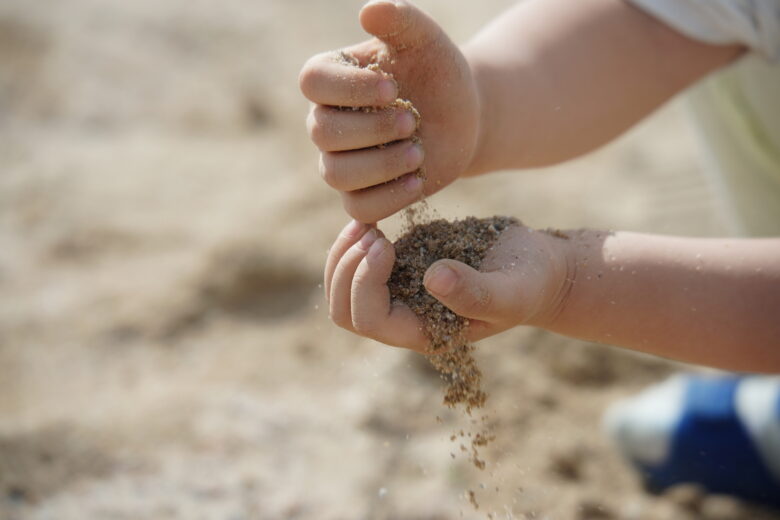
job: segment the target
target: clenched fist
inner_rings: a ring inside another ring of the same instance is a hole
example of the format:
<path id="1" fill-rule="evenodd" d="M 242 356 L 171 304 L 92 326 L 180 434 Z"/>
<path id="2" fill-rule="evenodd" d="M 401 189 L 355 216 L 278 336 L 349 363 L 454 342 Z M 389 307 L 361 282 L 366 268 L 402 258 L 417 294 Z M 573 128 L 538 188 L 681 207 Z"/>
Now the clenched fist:
<path id="1" fill-rule="evenodd" d="M 478 93 L 469 67 L 460 50 L 430 17 L 404 0 L 376 0 L 365 5 L 360 13 L 360 24 L 375 38 L 344 49 L 315 56 L 307 62 L 300 74 L 300 89 L 314 104 L 308 118 L 308 128 L 311 138 L 321 151 L 320 171 L 326 182 L 342 194 L 345 210 L 358 221 L 372 223 L 389 216 L 427 195 L 434 193 L 455 180 L 467 169 L 476 149 L 479 126 Z M 396 103 L 398 98 L 411 101 L 421 117 L 419 122 L 408 104 Z M 415 172 L 424 167 L 424 180 Z"/>

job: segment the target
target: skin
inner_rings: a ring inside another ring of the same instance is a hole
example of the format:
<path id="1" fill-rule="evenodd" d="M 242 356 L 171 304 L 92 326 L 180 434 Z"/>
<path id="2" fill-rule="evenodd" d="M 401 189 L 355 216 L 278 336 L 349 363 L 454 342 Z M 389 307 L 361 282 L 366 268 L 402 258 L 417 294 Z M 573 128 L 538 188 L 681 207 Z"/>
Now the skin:
<path id="1" fill-rule="evenodd" d="M 481 273 L 458 261 L 444 260 L 435 263 L 427 272 L 424 282 L 430 292 L 455 312 L 471 319 L 467 337 L 472 341 L 483 339 L 520 324 L 541 322 L 545 314 L 560 301 L 566 288 L 567 268 L 564 241 L 526 227 L 517 226 L 506 230 L 484 259 Z M 375 228 L 352 220 L 342 231 L 329 253 L 325 271 L 325 291 L 332 321 L 343 328 L 388 344 L 425 352 L 429 343 L 416 316 L 403 304 L 391 302 L 387 283 L 396 257 L 392 244 Z M 442 268 L 446 273 L 438 291 L 433 280 L 442 277 Z M 446 276 L 449 269 L 455 276 Z"/>
<path id="2" fill-rule="evenodd" d="M 339 62 L 336 51 L 317 55 L 307 62 L 300 74 L 300 89 L 314 104 L 307 120 L 307 126 L 312 139 L 321 151 L 320 171 L 325 181 L 340 192 L 346 212 L 361 222 L 371 223 L 391 215 L 426 195 L 434 193 L 463 175 L 473 158 L 479 127 L 479 103 L 477 87 L 471 75 L 471 68 L 458 48 L 431 18 L 410 5 L 377 2 L 363 8 L 359 16 L 364 30 L 378 37 L 341 50 L 356 58 L 362 67 L 374 61 L 395 79 L 390 79 L 379 73 Z M 398 97 L 414 100 L 415 108 L 424 116 L 424 124 L 415 132 L 422 143 L 415 144 L 410 138 L 415 131 L 414 118 L 410 111 L 387 106 Z M 386 108 L 370 113 L 339 110 L 339 107 L 359 107 L 376 106 Z M 424 162 L 427 182 L 423 183 L 414 173 Z M 446 85 L 444 96 L 439 85 Z"/>
<path id="3" fill-rule="evenodd" d="M 343 231 L 329 253 L 324 283 L 333 321 L 344 328 L 388 344 L 424 351 L 427 345 L 416 317 L 404 306 L 391 303 L 386 285 L 394 260 L 394 249 L 373 223 L 459 178 L 505 168 L 540 167 L 579 156 L 605 144 L 692 83 L 737 58 L 744 50 L 736 46 L 712 46 L 690 40 L 621 0 L 528 0 L 505 13 L 459 50 L 432 19 L 404 0 L 367 3 L 360 14 L 361 25 L 375 38 L 347 49 L 363 65 L 376 60 L 398 83 L 377 72 L 340 63 L 329 53 L 313 57 L 300 73 L 301 90 L 314 104 L 307 123 L 313 140 L 322 150 L 321 172 L 327 182 L 342 193 L 346 211 L 356 220 Z M 504 233 L 479 272 L 449 259 L 437 262 L 426 272 L 425 287 L 446 306 L 471 320 L 471 340 L 477 340 L 521 324 L 537 326 L 575 337 L 622 346 L 682 360 L 724 368 L 764 372 L 780 371 L 780 264 L 780 239 L 699 239 L 575 230 L 567 240 L 526 228 L 516 228 Z M 388 106 L 397 95 L 412 100 L 422 115 L 421 146 L 408 139 L 415 131 L 405 110 Z M 418 184 L 412 172 L 424 164 L 428 181 Z M 344 107 L 377 106 L 376 112 L 343 111 Z"/>
<path id="4" fill-rule="evenodd" d="M 583 339 L 618 345 L 684 361 L 741 371 L 764 372 L 780 372 L 780 239 L 735 239 L 687 238 L 620 232 L 612 234 L 587 230 L 573 233 L 566 246 L 568 250 L 570 287 L 564 300 L 549 308 L 549 313 L 540 320 L 539 325 L 560 333 Z"/>

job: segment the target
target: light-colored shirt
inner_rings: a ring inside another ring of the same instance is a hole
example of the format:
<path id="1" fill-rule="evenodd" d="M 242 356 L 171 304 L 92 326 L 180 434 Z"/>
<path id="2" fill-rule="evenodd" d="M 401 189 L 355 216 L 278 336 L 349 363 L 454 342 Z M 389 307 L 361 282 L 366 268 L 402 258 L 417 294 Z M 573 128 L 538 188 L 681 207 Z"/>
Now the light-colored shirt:
<path id="1" fill-rule="evenodd" d="M 734 234 L 745 236 L 780 236 L 780 0 L 629 0 L 634 4 L 690 38 L 713 44 L 743 44 L 751 51 L 735 63 L 703 80 L 686 93 L 700 138 L 705 150 L 705 170 L 711 178 L 726 221 Z"/>

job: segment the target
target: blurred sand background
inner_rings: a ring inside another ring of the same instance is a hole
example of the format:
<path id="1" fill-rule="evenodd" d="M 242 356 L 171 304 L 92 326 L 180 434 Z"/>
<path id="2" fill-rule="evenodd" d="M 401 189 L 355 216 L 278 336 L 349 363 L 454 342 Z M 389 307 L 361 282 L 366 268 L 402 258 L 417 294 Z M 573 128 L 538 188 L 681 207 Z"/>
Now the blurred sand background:
<path id="1" fill-rule="evenodd" d="M 605 405 L 669 374 L 678 367 L 661 360 L 582 343 L 530 329 L 518 329 L 481 343 L 479 353 L 497 439 L 487 450 L 488 470 L 474 470 L 448 438 L 469 421 L 441 407 L 440 382 L 421 357 L 352 336 L 329 324 L 319 286 L 326 250 L 346 219 L 337 197 L 318 178 L 315 151 L 304 133 L 307 104 L 297 91 L 297 71 L 309 55 L 364 39 L 356 19 L 361 1 L 201 0 L 1 0 L 0 5 L 0 519 L 364 519 L 435 520 L 484 517 L 492 509 L 498 518 L 580 519 L 769 518 L 759 511 L 717 496 L 693 505 L 674 493 L 658 499 L 644 493 L 634 473 L 620 459 L 599 430 Z M 460 182 L 430 202 L 444 216 L 512 214 L 537 227 L 597 227 L 712 236 L 722 230 L 705 183 L 697 169 L 694 140 L 677 101 L 612 145 L 583 159 L 543 171 L 504 173 Z M 460 42 L 512 1 L 450 2 L 419 1 Z M 475 489 L 482 508 L 476 513 L 463 498 L 465 489 Z"/>

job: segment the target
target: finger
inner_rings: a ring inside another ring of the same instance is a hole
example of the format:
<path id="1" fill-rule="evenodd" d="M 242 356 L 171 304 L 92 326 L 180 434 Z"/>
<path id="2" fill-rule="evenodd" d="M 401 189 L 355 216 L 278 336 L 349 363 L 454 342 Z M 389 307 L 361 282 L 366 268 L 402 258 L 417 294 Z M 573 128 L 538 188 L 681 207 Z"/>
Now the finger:
<path id="1" fill-rule="evenodd" d="M 352 288 L 351 303 L 351 320 L 357 333 L 387 344 L 408 348 L 424 353 L 431 344 L 422 329 L 421 323 L 416 315 L 405 305 L 392 303 L 387 283 L 391 273 L 395 259 L 394 249 L 389 241 L 380 237 L 372 245 L 355 272 Z"/>
<path id="2" fill-rule="evenodd" d="M 378 229 L 370 228 L 360 239 L 347 250 L 339 261 L 334 272 L 331 285 L 329 305 L 330 317 L 335 324 L 348 330 L 354 331 L 351 318 L 351 306 L 350 299 L 353 277 L 358 266 L 370 247 L 379 236 Z"/>
<path id="3" fill-rule="evenodd" d="M 307 126 L 311 139 L 320 150 L 329 152 L 353 150 L 371 147 L 388 143 L 410 137 L 416 129 L 417 122 L 412 112 L 401 108 L 389 108 L 369 112 L 346 110 L 320 105 L 316 105 L 311 111 L 307 120 Z"/>
<path id="4" fill-rule="evenodd" d="M 436 40 L 442 35 L 442 31 L 437 23 L 422 11 L 404 0 L 379 0 L 370 2 L 363 7 L 360 13 L 360 23 L 365 30 L 396 49 L 400 50 L 411 47 L 426 45 Z"/>
<path id="5" fill-rule="evenodd" d="M 407 173 L 413 172 L 423 165 L 424 152 L 421 144 L 406 140 L 383 147 L 346 152 L 326 152 L 321 155 L 320 168 L 323 179 L 333 188 L 343 191 L 352 191 L 370 187 L 390 181 Z"/>
<path id="6" fill-rule="evenodd" d="M 323 105 L 356 107 L 385 106 L 393 102 L 398 97 L 398 87 L 393 79 L 377 71 L 358 67 L 338 58 L 339 54 L 332 52 L 312 57 L 303 67 L 299 76 L 299 85 L 302 93 L 312 102 Z"/>
<path id="7" fill-rule="evenodd" d="M 415 173 L 410 173 L 388 183 L 357 191 L 347 192 L 341 192 L 343 205 L 347 213 L 355 219 L 362 222 L 376 222 L 395 213 L 419 200 L 423 194 L 423 180 Z"/>
<path id="8" fill-rule="evenodd" d="M 346 251 L 362 237 L 369 228 L 366 224 L 353 220 L 343 228 L 339 235 L 330 249 L 328 255 L 326 262 L 324 276 L 324 288 L 326 300 L 329 300 L 331 283 L 335 269 L 339 261 Z"/>
<path id="9" fill-rule="evenodd" d="M 463 263 L 452 260 L 441 260 L 436 262 L 426 271 L 423 282 L 429 293 L 454 312 L 464 317 L 491 322 L 501 321 L 511 316 L 516 306 L 517 295 L 509 275 L 501 270 L 485 273 L 480 272 Z"/>

